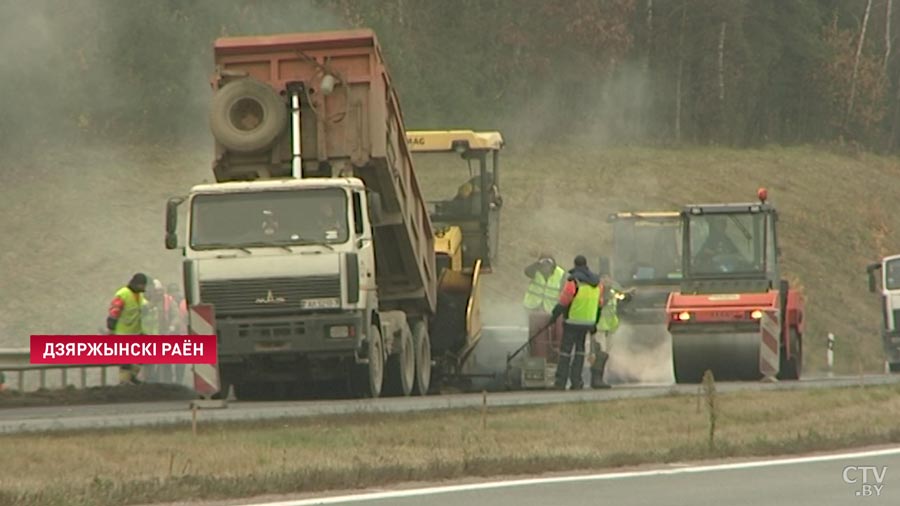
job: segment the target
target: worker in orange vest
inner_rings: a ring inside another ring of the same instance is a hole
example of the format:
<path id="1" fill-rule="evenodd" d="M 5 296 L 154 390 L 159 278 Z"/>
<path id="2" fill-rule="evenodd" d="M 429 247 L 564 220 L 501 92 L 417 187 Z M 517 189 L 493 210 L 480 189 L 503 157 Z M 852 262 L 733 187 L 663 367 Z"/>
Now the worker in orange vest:
<path id="1" fill-rule="evenodd" d="M 562 342 L 556 374 L 555 389 L 565 390 L 567 382 L 571 383 L 571 390 L 581 390 L 584 385 L 582 374 L 585 358 L 585 345 L 588 334 L 596 334 L 604 300 L 603 295 L 605 289 L 599 276 L 590 270 L 584 255 L 578 255 L 575 259 L 573 268 L 568 271 L 568 277 L 558 301 L 552 312 L 551 322 L 555 322 L 562 316 L 564 321 Z"/>

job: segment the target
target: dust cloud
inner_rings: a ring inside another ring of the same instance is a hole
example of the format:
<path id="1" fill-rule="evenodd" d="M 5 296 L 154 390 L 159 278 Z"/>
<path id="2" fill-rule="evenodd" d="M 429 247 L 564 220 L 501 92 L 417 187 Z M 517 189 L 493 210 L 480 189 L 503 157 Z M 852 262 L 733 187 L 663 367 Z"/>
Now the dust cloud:
<path id="1" fill-rule="evenodd" d="M 531 99 L 518 110 L 497 119 L 497 126 L 508 141 L 501 177 L 504 204 L 501 221 L 501 261 L 493 274 L 484 277 L 485 315 L 490 315 L 490 322 L 477 351 L 477 370 L 484 373 L 504 371 L 507 355 L 527 341 L 527 315 L 520 304 L 529 281 L 521 271 L 543 251 L 550 252 L 564 269 L 570 269 L 575 255 L 585 255 L 592 270 L 598 267 L 599 257 L 611 255 L 612 230 L 607 221 L 608 214 L 629 210 L 665 210 L 677 205 L 668 199 L 660 182 L 652 151 L 636 150 L 628 160 L 593 160 L 584 154 L 599 146 L 617 146 L 639 137 L 648 119 L 651 88 L 641 67 L 622 64 L 606 79 L 586 79 L 588 84 L 571 90 L 566 82 L 549 82 L 536 86 Z M 615 383 L 672 383 L 670 343 L 664 329 L 623 327 L 610 340 L 612 354 L 607 373 L 608 381 Z M 572 103 L 578 104 L 579 115 L 571 115 Z M 542 165 L 532 164 L 530 160 L 540 160 Z M 562 96 L 569 105 L 562 107 Z"/>
<path id="2" fill-rule="evenodd" d="M 610 357 L 606 368 L 605 379 L 609 384 L 674 384 L 674 373 L 672 365 L 671 337 L 663 325 L 654 325 L 646 324 L 634 325 L 623 323 L 607 341 Z"/>
<path id="3" fill-rule="evenodd" d="M 212 140 L 207 128 L 211 43 L 217 36 L 272 33 L 341 28 L 340 20 L 307 1 L 274 1 L 263 4 L 249 0 L 158 2 L 142 0 L 121 3 L 91 0 L 76 2 L 0 0 L 0 44 L 9 50 L 0 64 L 0 91 L 7 99 L 0 121 L 0 146 L 6 156 L 0 163 L 0 233 L 6 240 L 0 256 L 0 283 L 6 296 L 0 312 L 0 347 L 26 347 L 31 333 L 93 333 L 103 326 L 110 296 L 138 270 L 166 282 L 180 282 L 180 254 L 163 249 L 165 199 L 183 193 L 192 185 L 211 179 Z"/>

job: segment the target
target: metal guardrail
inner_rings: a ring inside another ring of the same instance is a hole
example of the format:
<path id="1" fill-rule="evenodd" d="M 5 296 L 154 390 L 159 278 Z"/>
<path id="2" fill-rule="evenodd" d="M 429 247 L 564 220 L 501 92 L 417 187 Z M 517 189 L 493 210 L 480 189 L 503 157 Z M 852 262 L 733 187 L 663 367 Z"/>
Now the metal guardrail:
<path id="1" fill-rule="evenodd" d="M 74 385 L 83 389 L 95 383 L 105 387 L 110 383 L 107 378 L 109 374 L 109 369 L 113 369 L 116 379 L 118 372 L 118 366 L 102 364 L 88 364 L 80 365 L 68 364 L 64 365 L 48 364 L 30 364 L 30 350 L 26 348 L 15 348 L 13 349 L 0 349 L 0 371 L 5 377 L 5 388 L 11 388 L 14 384 L 21 393 L 28 390 L 47 389 L 52 383 L 54 387 L 63 388 Z M 47 372 L 55 370 L 60 371 L 58 383 L 49 378 Z M 99 379 L 94 374 L 89 382 L 88 372 L 96 369 L 99 373 Z M 37 382 L 25 380 L 31 378 L 27 373 L 37 373 Z M 70 373 L 75 370 L 77 381 L 70 383 Z M 15 381 L 11 381 L 11 376 L 15 376 Z"/>

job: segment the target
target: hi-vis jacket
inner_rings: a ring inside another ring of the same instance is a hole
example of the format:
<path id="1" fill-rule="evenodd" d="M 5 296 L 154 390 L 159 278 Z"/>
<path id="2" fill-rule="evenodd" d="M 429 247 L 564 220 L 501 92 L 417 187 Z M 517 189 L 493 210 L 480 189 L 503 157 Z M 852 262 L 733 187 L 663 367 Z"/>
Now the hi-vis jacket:
<path id="1" fill-rule="evenodd" d="M 554 270 L 547 278 L 538 270 L 534 271 L 530 285 L 529 285 L 524 298 L 523 305 L 528 309 L 534 309 L 541 308 L 548 312 L 552 311 L 559 297 L 561 288 L 566 272 L 562 267 L 555 266 Z M 528 269 L 525 274 L 529 274 Z"/>
<path id="2" fill-rule="evenodd" d="M 142 310 L 147 302 L 142 293 L 133 292 L 129 287 L 126 286 L 119 289 L 111 302 L 108 314 L 108 317 L 116 320 L 115 328 L 112 332 L 116 335 L 139 335 L 144 333 L 142 322 Z"/>
<path id="3" fill-rule="evenodd" d="M 565 324 L 581 326 L 590 328 L 596 326 L 599 320 L 604 300 L 604 288 L 598 276 L 585 267 L 577 267 L 569 271 L 569 277 L 560 296 L 557 304 L 553 311 L 554 316 L 565 315 Z"/>

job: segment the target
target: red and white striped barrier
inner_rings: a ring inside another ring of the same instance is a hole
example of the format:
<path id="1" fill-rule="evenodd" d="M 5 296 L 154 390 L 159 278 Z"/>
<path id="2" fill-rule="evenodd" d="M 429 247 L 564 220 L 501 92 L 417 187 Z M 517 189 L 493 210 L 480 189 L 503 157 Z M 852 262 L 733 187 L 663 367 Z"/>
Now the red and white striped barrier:
<path id="1" fill-rule="evenodd" d="M 770 379 L 774 379 L 778 374 L 780 366 L 780 327 L 778 315 L 776 311 L 763 311 L 760 323 L 761 340 L 760 345 L 760 359 L 759 363 L 760 371 L 764 376 Z"/>
<path id="2" fill-rule="evenodd" d="M 214 395 L 219 392 L 221 387 L 218 366 L 217 364 L 193 364 L 194 389 L 208 400 Z M 199 304 L 189 307 L 189 335 L 215 335 L 215 311 L 213 306 L 209 304 Z"/>

